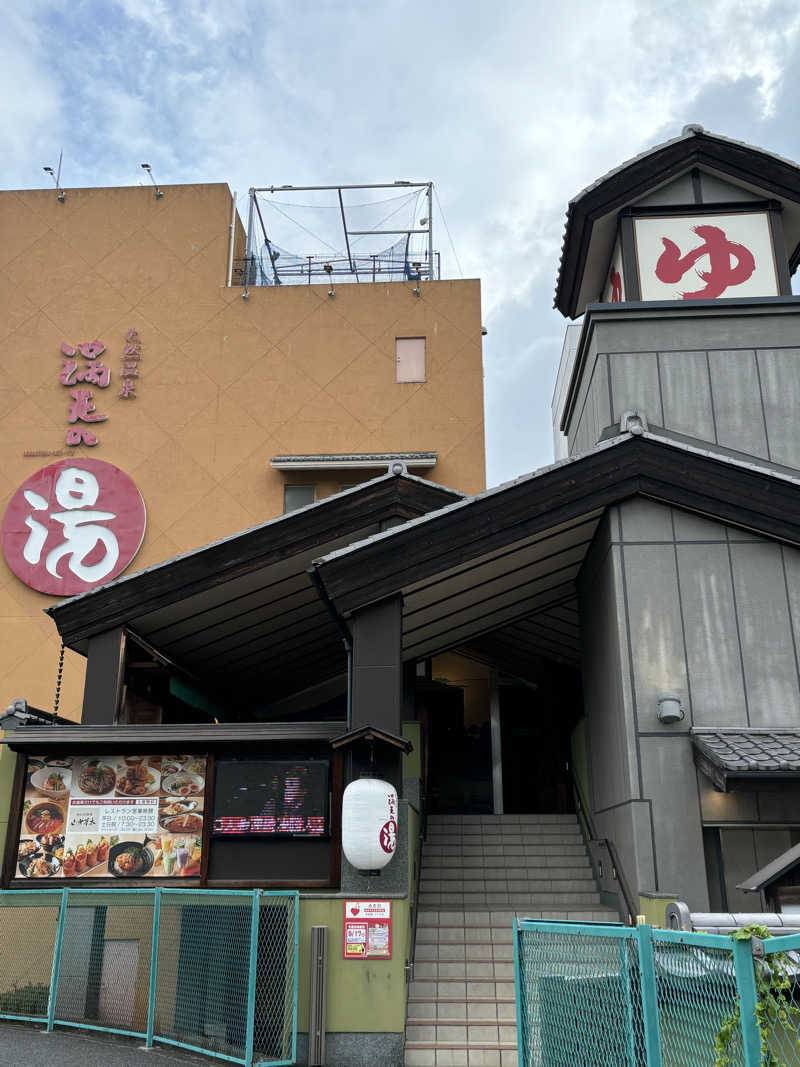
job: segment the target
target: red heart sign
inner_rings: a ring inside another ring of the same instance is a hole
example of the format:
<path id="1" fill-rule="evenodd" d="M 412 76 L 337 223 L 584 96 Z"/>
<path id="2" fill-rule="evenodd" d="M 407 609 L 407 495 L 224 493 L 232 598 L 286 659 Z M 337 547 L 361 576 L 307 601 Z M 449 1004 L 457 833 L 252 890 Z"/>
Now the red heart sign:
<path id="1" fill-rule="evenodd" d="M 355 915 L 359 914 L 360 908 L 356 906 L 352 907 L 351 908 L 351 914 L 355 916 Z"/>

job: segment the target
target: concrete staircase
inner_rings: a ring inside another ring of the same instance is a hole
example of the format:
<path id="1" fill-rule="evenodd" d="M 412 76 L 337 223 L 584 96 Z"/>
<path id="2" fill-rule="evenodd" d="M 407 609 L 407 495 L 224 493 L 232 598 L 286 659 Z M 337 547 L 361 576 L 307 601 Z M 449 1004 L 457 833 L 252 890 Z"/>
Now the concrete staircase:
<path id="1" fill-rule="evenodd" d="M 414 974 L 409 991 L 405 1054 L 405 1067 L 517 1067 L 512 917 L 616 921 L 616 911 L 602 907 L 575 815 L 529 815 L 483 816 L 431 816 L 423 850 Z"/>

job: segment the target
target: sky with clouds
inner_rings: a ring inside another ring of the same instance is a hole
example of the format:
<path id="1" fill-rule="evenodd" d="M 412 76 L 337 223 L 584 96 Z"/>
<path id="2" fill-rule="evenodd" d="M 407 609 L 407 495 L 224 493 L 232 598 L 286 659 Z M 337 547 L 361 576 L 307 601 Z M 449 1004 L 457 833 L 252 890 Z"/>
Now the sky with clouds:
<path id="1" fill-rule="evenodd" d="M 160 183 L 226 181 L 241 194 L 253 185 L 339 183 L 434 179 L 457 256 L 437 221 L 444 276 L 482 278 L 488 482 L 493 484 L 552 461 L 550 402 L 565 324 L 551 303 L 568 198 L 618 163 L 678 133 L 688 121 L 800 161 L 800 125 L 795 118 L 800 89 L 800 5 L 791 0 L 617 0 L 613 3 L 463 0 L 415 5 L 397 0 L 262 0 L 71 0 L 30 0 L 4 9 L 0 59 L 3 107 L 0 113 L 6 188 L 37 187 L 48 181 L 41 168 L 64 152 L 64 186 L 135 184 L 143 179 L 139 162 L 149 160 Z"/>

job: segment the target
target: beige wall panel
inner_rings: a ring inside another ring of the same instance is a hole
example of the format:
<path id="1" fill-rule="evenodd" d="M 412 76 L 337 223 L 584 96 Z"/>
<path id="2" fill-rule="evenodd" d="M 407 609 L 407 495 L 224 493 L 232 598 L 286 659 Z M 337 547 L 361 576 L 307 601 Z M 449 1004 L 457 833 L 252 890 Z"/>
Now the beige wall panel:
<path id="1" fill-rule="evenodd" d="M 242 287 L 226 288 L 232 197 L 226 184 L 164 187 L 164 197 L 156 200 L 150 187 L 68 190 L 64 204 L 49 190 L 0 192 L 0 332 L 7 354 L 0 370 L 0 511 L 29 474 L 61 457 L 87 455 L 117 464 L 133 478 L 146 501 L 148 524 L 143 544 L 128 574 L 281 513 L 285 482 L 316 484 L 318 500 L 349 482 L 367 480 L 383 470 L 285 473 L 270 469 L 269 458 L 279 453 L 437 451 L 440 463 L 425 474 L 436 482 L 473 493 L 485 488 L 480 293 L 478 280 L 422 283 L 419 298 L 408 283 L 340 285 L 331 299 L 326 285 L 255 288 L 244 301 Z M 21 695 L 37 706 L 52 708 L 60 641 L 43 609 L 54 601 L 22 585 L 0 559 L 0 706 Z M 113 372 L 109 389 L 94 389 L 96 410 L 109 418 L 94 427 L 100 442 L 94 449 L 65 447 L 70 390 L 59 384 L 60 345 L 98 338 L 108 346 L 102 358 Z M 395 382 L 395 338 L 426 336 L 427 382 L 403 385 Z M 124 333 L 133 326 L 140 332 L 142 356 L 135 400 L 117 397 Z M 61 712 L 77 718 L 81 706 L 83 658 L 66 655 Z M 243 255 L 243 230 L 236 225 L 235 255 Z"/>

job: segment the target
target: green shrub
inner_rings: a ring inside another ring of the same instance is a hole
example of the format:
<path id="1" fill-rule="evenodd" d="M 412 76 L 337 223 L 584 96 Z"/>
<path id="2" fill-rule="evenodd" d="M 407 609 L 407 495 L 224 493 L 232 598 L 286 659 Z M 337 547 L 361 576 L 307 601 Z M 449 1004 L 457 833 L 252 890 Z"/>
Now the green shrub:
<path id="1" fill-rule="evenodd" d="M 43 1017 L 47 1015 L 49 992 L 49 986 L 42 984 L 30 983 L 22 986 L 15 986 L 0 995 L 0 1014 L 9 1015 L 26 1015 Z"/>

